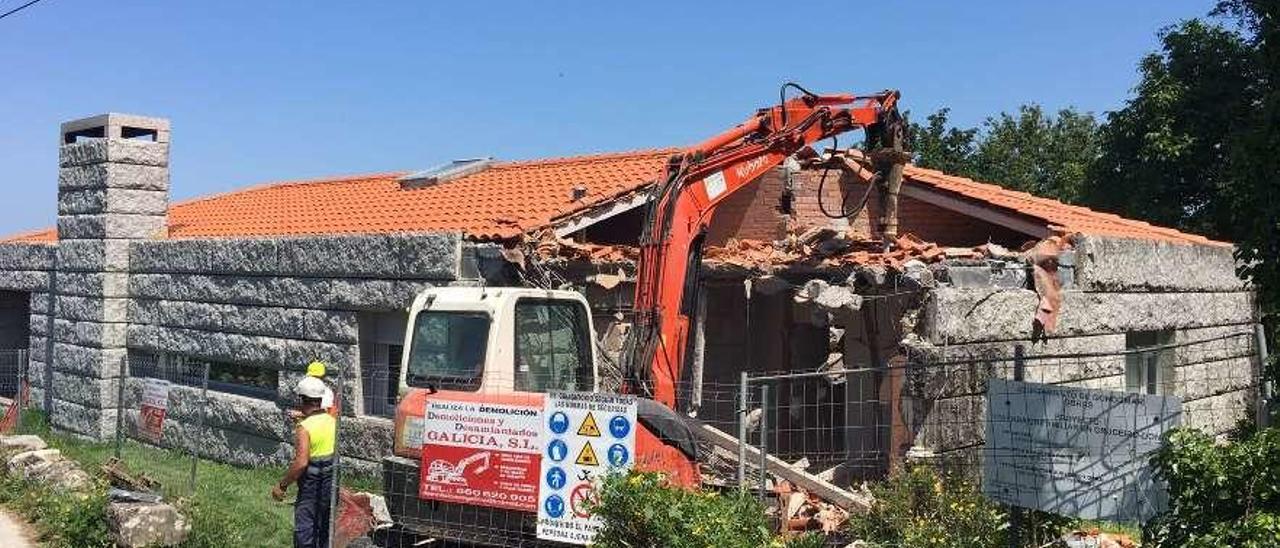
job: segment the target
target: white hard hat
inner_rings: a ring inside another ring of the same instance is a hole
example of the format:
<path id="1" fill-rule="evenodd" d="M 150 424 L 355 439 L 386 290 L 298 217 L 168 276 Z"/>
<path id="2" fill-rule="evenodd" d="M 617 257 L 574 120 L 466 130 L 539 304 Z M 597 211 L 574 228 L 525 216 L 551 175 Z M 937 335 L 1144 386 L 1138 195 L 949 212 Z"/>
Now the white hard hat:
<path id="1" fill-rule="evenodd" d="M 326 387 L 320 379 L 308 376 L 299 381 L 297 385 L 296 391 L 300 396 L 313 399 L 322 399 L 325 393 Z"/>

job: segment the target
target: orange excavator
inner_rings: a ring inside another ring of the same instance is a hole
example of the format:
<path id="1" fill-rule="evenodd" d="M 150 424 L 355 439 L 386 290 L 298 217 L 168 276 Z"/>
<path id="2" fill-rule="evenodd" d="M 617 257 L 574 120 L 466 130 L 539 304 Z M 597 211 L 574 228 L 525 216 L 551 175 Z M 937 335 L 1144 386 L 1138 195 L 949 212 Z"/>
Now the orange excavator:
<path id="1" fill-rule="evenodd" d="M 873 171 L 855 165 L 853 170 L 894 196 L 901 178 L 900 156 L 875 154 L 881 150 L 901 150 L 904 132 L 896 90 L 866 95 L 818 95 L 788 82 L 777 106 L 761 109 L 743 123 L 669 158 L 664 179 L 654 188 L 640 240 L 641 256 L 637 272 L 634 321 L 622 355 L 626 391 L 640 396 L 635 461 L 637 468 L 665 471 L 679 484 L 690 487 L 699 483 L 694 435 L 677 410 L 678 386 L 685 381 L 685 354 L 697 299 L 697 275 L 707 228 L 718 205 L 790 157 L 823 163 L 810 145 L 849 131 L 864 129 L 871 158 L 892 158 L 875 162 Z M 512 492 L 499 504 L 443 502 L 418 498 L 421 462 L 424 456 L 424 419 L 429 402 L 517 405 L 538 409 L 548 391 L 599 391 L 596 338 L 587 301 L 579 292 L 523 287 L 446 287 L 429 289 L 418 295 L 411 307 L 400 380 L 401 396 L 395 419 L 394 455 L 384 460 L 384 485 L 389 509 L 396 522 L 418 534 L 463 541 L 525 545 L 533 541 L 537 493 Z M 476 473 L 497 473 L 501 465 L 476 469 Z M 800 94 L 787 100 L 789 88 Z"/>

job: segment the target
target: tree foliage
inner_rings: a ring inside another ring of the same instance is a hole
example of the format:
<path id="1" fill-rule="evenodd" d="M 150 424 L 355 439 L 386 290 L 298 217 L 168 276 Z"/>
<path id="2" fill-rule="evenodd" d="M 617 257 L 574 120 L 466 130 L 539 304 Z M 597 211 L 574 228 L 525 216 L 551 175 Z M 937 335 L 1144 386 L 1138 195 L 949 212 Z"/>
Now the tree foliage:
<path id="1" fill-rule="evenodd" d="M 1052 116 L 1036 103 L 1020 106 L 1016 113 L 1001 113 L 985 120 L 980 128 L 959 129 L 948 124 L 949 109 L 942 109 L 927 116 L 925 125 L 912 123 L 908 148 L 914 152 L 917 165 L 993 183 L 1043 196 L 1075 202 L 1084 183 L 1087 170 L 1098 155 L 1098 124 L 1092 115 L 1065 108 Z"/>

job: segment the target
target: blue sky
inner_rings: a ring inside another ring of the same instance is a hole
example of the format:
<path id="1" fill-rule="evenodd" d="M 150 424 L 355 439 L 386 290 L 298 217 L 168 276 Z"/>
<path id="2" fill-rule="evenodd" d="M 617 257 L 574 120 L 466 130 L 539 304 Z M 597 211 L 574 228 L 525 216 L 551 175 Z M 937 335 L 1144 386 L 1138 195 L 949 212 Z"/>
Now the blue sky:
<path id="1" fill-rule="evenodd" d="M 1208 12 L 1213 0 L 835 2 L 336 2 L 46 0 L 0 23 L 0 234 L 51 225 L 56 212 L 56 142 L 59 122 L 108 111 L 169 117 L 173 123 L 172 174 L 175 200 L 276 180 L 428 167 L 453 158 L 483 156 L 517 159 L 689 144 L 735 124 L 755 109 L 775 101 L 779 84 L 792 79 L 818 92 L 902 90 L 904 107 L 920 115 L 948 105 L 957 124 L 973 126 L 989 115 L 1033 101 L 1054 109 L 1069 106 L 1099 113 L 1120 106 L 1134 84 L 1137 59 L 1157 45 L 1155 34 L 1161 27 Z M 1 12 L 24 0 L 0 0 Z"/>

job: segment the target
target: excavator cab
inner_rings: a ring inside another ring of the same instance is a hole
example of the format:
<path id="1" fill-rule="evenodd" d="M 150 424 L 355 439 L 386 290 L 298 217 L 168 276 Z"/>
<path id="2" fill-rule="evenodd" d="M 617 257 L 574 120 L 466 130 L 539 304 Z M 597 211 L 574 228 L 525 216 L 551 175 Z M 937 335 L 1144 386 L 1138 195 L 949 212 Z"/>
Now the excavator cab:
<path id="1" fill-rule="evenodd" d="M 418 295 L 410 308 L 399 382 L 400 403 L 397 409 L 395 454 L 415 458 L 421 445 L 421 415 L 426 399 L 435 394 L 467 399 L 528 399 L 530 395 L 556 391 L 594 392 L 598 387 L 597 362 L 591 316 L 585 298 L 577 292 L 513 287 L 447 287 L 427 290 Z"/>

